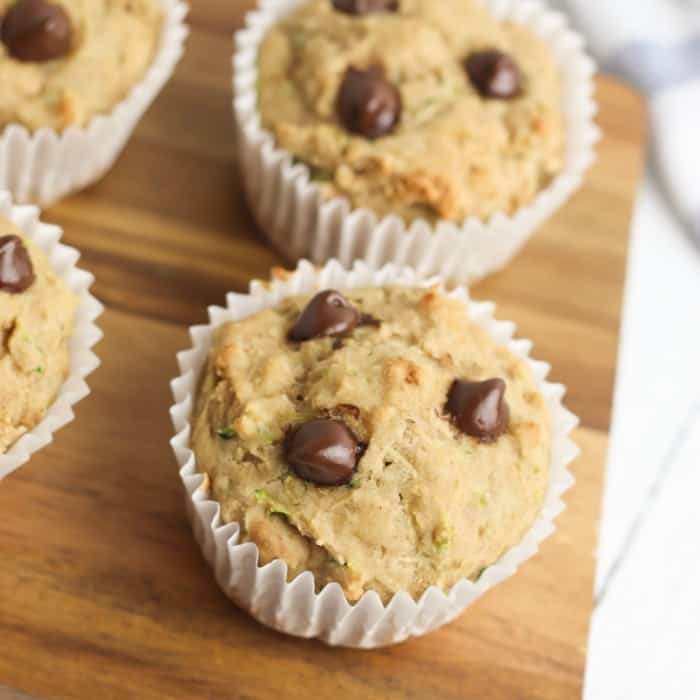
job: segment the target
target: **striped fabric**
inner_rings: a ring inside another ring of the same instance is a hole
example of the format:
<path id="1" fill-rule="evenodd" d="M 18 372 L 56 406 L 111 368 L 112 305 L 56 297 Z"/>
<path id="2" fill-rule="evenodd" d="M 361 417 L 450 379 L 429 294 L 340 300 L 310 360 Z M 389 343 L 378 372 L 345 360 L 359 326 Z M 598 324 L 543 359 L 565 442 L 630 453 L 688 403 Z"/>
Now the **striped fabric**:
<path id="1" fill-rule="evenodd" d="M 552 0 L 553 4 L 568 12 L 586 36 L 603 69 L 630 82 L 648 97 L 651 130 L 652 170 L 669 202 L 695 240 L 700 246 L 700 187 L 697 174 L 700 153 L 700 0 L 617 0 L 613 2 L 582 0 Z"/>

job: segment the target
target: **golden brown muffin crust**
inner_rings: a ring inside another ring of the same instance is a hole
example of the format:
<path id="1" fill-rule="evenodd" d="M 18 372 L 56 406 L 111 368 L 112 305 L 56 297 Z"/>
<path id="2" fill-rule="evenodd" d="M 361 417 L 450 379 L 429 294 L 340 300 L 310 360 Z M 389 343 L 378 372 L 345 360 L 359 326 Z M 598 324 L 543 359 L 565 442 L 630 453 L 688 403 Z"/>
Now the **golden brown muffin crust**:
<path id="1" fill-rule="evenodd" d="M 8 220 L 0 217 L 0 236 L 18 235 L 30 254 L 36 277 L 34 283 L 24 292 L 13 294 L 0 290 L 0 454 L 26 432 L 38 424 L 55 398 L 68 373 L 70 363 L 69 344 L 74 328 L 78 299 L 59 276 L 51 269 L 44 253 L 30 240 L 23 237 L 21 231 Z"/>
<path id="2" fill-rule="evenodd" d="M 67 56 L 45 62 L 23 62 L 13 59 L 0 41 L 0 127 L 16 123 L 33 130 L 45 127 L 60 130 L 72 125 L 84 127 L 95 115 L 109 113 L 143 77 L 153 59 L 159 39 L 162 22 L 162 10 L 159 0 L 52 0 L 67 11 L 73 25 L 73 49 Z M 0 0 L 0 15 L 4 15 L 15 0 Z"/>
<path id="3" fill-rule="evenodd" d="M 381 320 L 381 325 L 359 326 L 346 336 L 291 343 L 286 336 L 309 298 L 286 298 L 278 307 L 217 329 L 193 413 L 193 448 L 210 496 L 220 503 L 223 521 L 241 523 L 243 541 L 254 541 L 260 549 L 262 564 L 280 557 L 288 562 L 290 578 L 308 569 L 314 573 L 318 587 L 337 580 L 351 601 L 359 598 L 365 590 L 376 590 L 385 601 L 402 589 L 417 597 L 432 583 L 446 590 L 463 577 L 473 578 L 525 535 L 541 508 L 548 481 L 550 437 L 549 419 L 541 394 L 536 391 L 527 365 L 468 319 L 463 303 L 446 298 L 438 289 L 391 287 L 350 290 L 344 294 L 359 310 Z M 366 447 L 349 486 L 321 487 L 299 478 L 285 460 L 284 441 L 291 428 L 319 416 L 341 420 Z M 500 377 L 506 380 L 510 419 L 507 432 L 490 445 L 461 433 L 445 412 L 447 392 L 457 376 L 477 380 Z"/>
<path id="4" fill-rule="evenodd" d="M 331 0 L 310 0 L 268 32 L 259 52 L 259 107 L 264 127 L 272 131 L 279 145 L 308 164 L 325 197 L 346 196 L 356 207 L 368 207 L 382 214 L 396 213 L 408 221 L 421 217 L 431 221 L 442 219 L 459 222 L 472 215 L 484 219 L 496 213 L 511 214 L 531 201 L 562 168 L 564 128 L 559 72 L 550 51 L 538 37 L 522 26 L 495 20 L 474 0 L 401 0 L 399 12 L 353 16 L 334 10 Z M 340 85 L 349 67 L 364 69 L 376 65 L 382 67 L 388 80 L 399 88 L 403 109 L 397 129 L 374 141 L 351 134 L 339 121 L 336 105 Z M 470 82 L 463 63 L 472 52 L 495 48 L 508 53 L 517 61 L 524 76 L 523 95 L 512 100 L 484 99 Z"/>

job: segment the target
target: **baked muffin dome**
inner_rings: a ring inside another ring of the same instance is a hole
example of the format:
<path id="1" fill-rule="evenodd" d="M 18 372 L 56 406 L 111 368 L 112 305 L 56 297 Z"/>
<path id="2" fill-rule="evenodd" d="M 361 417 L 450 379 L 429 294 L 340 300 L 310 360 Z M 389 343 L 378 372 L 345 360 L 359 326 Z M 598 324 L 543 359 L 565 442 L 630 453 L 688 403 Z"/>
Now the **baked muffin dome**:
<path id="1" fill-rule="evenodd" d="M 0 15 L 3 19 L 0 46 L 0 127 L 15 123 L 34 130 L 44 127 L 60 130 L 69 126 L 83 127 L 94 117 L 111 111 L 143 77 L 153 58 L 159 41 L 162 22 L 162 12 L 159 0 L 0 0 Z"/>
<path id="2" fill-rule="evenodd" d="M 368 207 L 381 215 L 395 213 L 409 222 L 418 218 L 459 222 L 470 216 L 486 219 L 495 213 L 511 214 L 534 199 L 562 169 L 564 157 L 564 121 L 559 71 L 548 47 L 527 28 L 495 19 L 475 0 L 402 0 L 392 3 L 309 0 L 270 30 L 259 50 L 258 105 L 263 125 L 273 133 L 278 145 L 309 166 L 325 197 L 344 196 L 356 207 Z"/>
<path id="3" fill-rule="evenodd" d="M 527 365 L 469 320 L 462 302 L 448 299 L 437 289 L 386 287 L 285 299 L 276 307 L 217 329 L 208 362 L 203 372 L 193 415 L 193 449 L 210 497 L 220 504 L 223 521 L 240 523 L 242 541 L 255 541 L 263 564 L 279 557 L 287 562 L 290 579 L 308 569 L 314 574 L 318 588 L 337 580 L 351 602 L 372 589 L 386 601 L 399 590 L 418 597 L 432 584 L 446 590 L 463 577 L 475 579 L 508 548 L 520 541 L 539 513 L 548 483 L 550 428 L 543 397 L 536 391 Z"/>
<path id="4" fill-rule="evenodd" d="M 69 371 L 70 363 L 69 343 L 75 324 L 75 316 L 78 300 L 62 279 L 51 269 L 44 253 L 13 224 L 0 216 L 0 454 L 6 450 L 25 433 L 39 423 L 54 400 Z"/>

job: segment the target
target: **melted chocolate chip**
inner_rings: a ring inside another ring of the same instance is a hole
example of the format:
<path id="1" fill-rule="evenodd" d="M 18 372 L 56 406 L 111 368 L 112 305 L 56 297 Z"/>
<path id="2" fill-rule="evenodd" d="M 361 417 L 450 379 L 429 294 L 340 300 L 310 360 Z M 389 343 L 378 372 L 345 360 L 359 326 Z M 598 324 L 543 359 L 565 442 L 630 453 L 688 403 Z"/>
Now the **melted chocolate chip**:
<path id="1" fill-rule="evenodd" d="M 34 268 L 28 252 L 21 239 L 15 235 L 0 236 L 0 291 L 16 294 L 24 291 L 32 285 L 35 279 Z"/>
<path id="2" fill-rule="evenodd" d="M 471 54 L 466 61 L 466 68 L 471 82 L 479 93 L 485 98 L 509 99 L 517 97 L 522 94 L 522 84 L 523 80 L 521 71 L 518 65 L 509 55 L 497 50 L 488 50 Z"/>
<path id="3" fill-rule="evenodd" d="M 321 486 L 340 486 L 350 482 L 363 449 L 347 426 L 341 421 L 329 419 L 315 419 L 301 425 L 289 434 L 285 442 L 285 458 L 294 471 L 300 478 Z"/>
<path id="4" fill-rule="evenodd" d="M 42 0 L 19 0 L 8 10 L 2 22 L 0 36 L 10 55 L 17 60 L 28 62 L 44 62 L 64 56 L 70 52 L 72 41 L 72 26 L 69 16 L 62 6 Z"/>
<path id="5" fill-rule="evenodd" d="M 506 382 L 499 378 L 495 378 L 480 382 L 471 382 L 464 380 L 455 380 L 449 390 L 446 409 L 452 416 L 457 426 L 463 433 L 478 438 L 483 442 L 492 442 L 507 430 L 510 412 L 505 399 Z"/>
<path id="6" fill-rule="evenodd" d="M 398 12 L 399 4 L 398 0 L 333 0 L 333 5 L 335 9 L 341 12 L 354 15 L 362 15 L 385 12 Z"/>
<path id="7" fill-rule="evenodd" d="M 347 70 L 339 91 L 337 102 L 337 108 L 340 119 L 348 131 L 372 139 L 376 139 L 393 131 L 399 121 L 402 108 L 401 96 L 397 88 L 385 78 L 382 68 L 378 66 L 373 66 L 366 70 L 359 70 L 351 67 Z"/>
<path id="8" fill-rule="evenodd" d="M 301 342 L 320 337 L 340 335 L 351 331 L 360 323 L 361 315 L 348 301 L 343 295 L 334 290 L 328 290 L 319 293 L 310 301 L 287 336 L 292 342 Z"/>

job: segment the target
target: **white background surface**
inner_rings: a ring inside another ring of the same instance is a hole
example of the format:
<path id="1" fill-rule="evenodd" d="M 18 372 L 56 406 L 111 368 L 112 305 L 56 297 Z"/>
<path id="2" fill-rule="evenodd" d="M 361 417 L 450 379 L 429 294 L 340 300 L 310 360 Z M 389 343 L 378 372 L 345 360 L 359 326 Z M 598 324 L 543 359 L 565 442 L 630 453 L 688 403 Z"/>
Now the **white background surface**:
<path id="1" fill-rule="evenodd" d="M 700 700 L 700 403 L 700 0 L 616 0 L 609 2 L 582 0 L 549 0 L 568 13 L 586 38 L 600 65 L 631 80 L 647 92 L 655 173 L 648 176 L 641 190 L 632 231 L 610 455 L 601 528 L 595 607 L 589 648 L 585 700 Z M 695 245 L 672 212 L 678 211 L 697 232 Z M 656 182 L 666 183 L 668 200 L 659 193 Z"/>
<path id="2" fill-rule="evenodd" d="M 649 176 L 641 189 L 632 231 L 611 446 L 604 503 L 597 581 L 597 601 L 590 640 L 585 699 L 591 700 L 698 700 L 700 691 L 700 252 L 671 213 Z"/>

